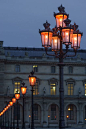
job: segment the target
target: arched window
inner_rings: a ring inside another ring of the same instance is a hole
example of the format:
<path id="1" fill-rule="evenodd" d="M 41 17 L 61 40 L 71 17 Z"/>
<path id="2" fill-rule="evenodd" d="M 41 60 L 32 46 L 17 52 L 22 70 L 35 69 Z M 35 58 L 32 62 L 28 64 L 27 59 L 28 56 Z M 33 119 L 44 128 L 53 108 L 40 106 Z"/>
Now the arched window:
<path id="1" fill-rule="evenodd" d="M 33 105 L 34 109 L 34 118 L 35 122 L 38 121 L 40 121 L 41 117 L 41 107 L 37 104 L 35 104 Z"/>
<path id="2" fill-rule="evenodd" d="M 55 122 L 58 123 L 59 121 L 59 109 L 57 105 L 56 104 L 52 104 L 49 106 L 48 113 L 48 122 L 51 123 L 54 121 L 55 124 Z"/>
<path id="3" fill-rule="evenodd" d="M 70 122 L 72 122 L 76 123 L 77 115 L 77 113 L 76 106 L 72 104 L 71 104 L 67 106 L 67 114 L 65 114 L 69 116 L 68 120 L 73 120 Z"/>

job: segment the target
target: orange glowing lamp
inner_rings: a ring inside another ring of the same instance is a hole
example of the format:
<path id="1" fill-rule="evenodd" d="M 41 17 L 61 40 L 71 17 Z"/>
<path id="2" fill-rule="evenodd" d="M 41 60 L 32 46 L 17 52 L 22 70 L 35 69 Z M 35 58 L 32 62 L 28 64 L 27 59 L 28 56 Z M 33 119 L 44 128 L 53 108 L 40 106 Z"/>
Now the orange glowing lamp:
<path id="1" fill-rule="evenodd" d="M 56 27 L 51 30 L 53 30 L 52 43 L 51 48 L 52 46 L 52 51 L 56 51 L 55 52 L 60 50 L 60 38 L 57 33 L 57 28 Z"/>
<path id="2" fill-rule="evenodd" d="M 73 28 L 74 28 L 72 41 L 71 47 L 75 49 L 74 50 L 81 48 L 80 47 L 81 38 L 83 34 L 84 33 L 82 33 L 78 30 L 76 29 L 78 29 L 78 25 L 75 24 L 77 23 L 74 23 Z"/>
<path id="3" fill-rule="evenodd" d="M 23 82 L 21 87 L 21 91 L 24 96 L 26 94 L 27 86 L 26 87 L 24 82 Z"/>
<path id="4" fill-rule="evenodd" d="M 13 106 L 13 102 L 11 102 L 13 101 L 9 102 L 10 106 Z"/>
<path id="5" fill-rule="evenodd" d="M 35 86 L 36 81 L 36 77 L 34 76 L 34 72 L 32 71 L 30 76 L 29 74 L 29 80 L 30 86 Z"/>
<path id="6" fill-rule="evenodd" d="M 69 118 L 68 114 L 67 117 L 66 115 L 67 119 Z"/>
<path id="7" fill-rule="evenodd" d="M 16 98 L 12 98 L 12 102 L 15 103 L 16 102 Z"/>
<path id="8" fill-rule="evenodd" d="M 7 107 L 6 105 L 7 110 L 10 106 L 10 105 L 9 103 Z"/>
<path id="9" fill-rule="evenodd" d="M 1 112 L 0 115 L 1 117 Z"/>
<path id="10" fill-rule="evenodd" d="M 3 115 L 3 111 L 2 110 L 1 115 Z"/>
<path id="11" fill-rule="evenodd" d="M 58 6 L 59 13 L 55 13 L 54 11 L 54 16 L 56 20 L 56 23 L 57 27 L 61 27 L 59 26 L 64 27 L 65 26 L 64 21 L 66 18 L 67 20 L 68 14 L 66 14 L 65 9 L 62 5 L 59 7 Z"/>
<path id="12" fill-rule="evenodd" d="M 49 26 L 51 25 L 46 21 L 47 22 L 42 25 L 46 28 L 42 30 L 39 30 L 39 32 L 41 35 L 42 46 L 46 48 L 49 47 L 51 47 L 52 37 L 53 32 L 52 31 Z"/>
<path id="13" fill-rule="evenodd" d="M 74 31 L 72 25 L 71 27 L 70 22 L 72 21 L 67 18 L 65 21 L 64 19 L 65 27 L 62 28 L 62 38 L 63 44 L 68 45 L 72 44 L 73 32 Z"/>
<path id="14" fill-rule="evenodd" d="M 20 97 L 20 93 L 15 93 L 15 98 L 18 100 Z"/>

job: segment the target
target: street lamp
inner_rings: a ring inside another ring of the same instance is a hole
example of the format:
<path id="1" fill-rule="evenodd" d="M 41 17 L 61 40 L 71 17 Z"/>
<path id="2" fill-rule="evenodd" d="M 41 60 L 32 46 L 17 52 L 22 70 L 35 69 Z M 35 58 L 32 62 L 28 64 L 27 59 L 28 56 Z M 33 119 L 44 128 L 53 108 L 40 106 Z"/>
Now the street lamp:
<path id="1" fill-rule="evenodd" d="M 54 16 L 56 20 L 56 24 L 55 29 L 54 27 L 51 31 L 50 26 L 50 24 L 46 21 L 47 22 L 43 24 L 45 28 L 44 30 L 40 30 L 39 28 L 39 32 L 41 36 L 42 45 L 45 49 L 47 55 L 54 56 L 57 58 L 59 58 L 59 65 L 58 63 L 59 69 L 59 83 L 60 81 L 59 88 L 59 99 L 60 107 L 59 124 L 59 128 L 62 129 L 65 127 L 64 116 L 64 95 L 63 78 L 63 67 L 65 64 L 63 63 L 63 59 L 67 57 L 72 57 L 76 55 L 77 48 L 78 50 L 80 47 L 81 36 L 84 34 L 82 33 L 78 30 L 78 24 L 77 26 L 74 22 L 74 25 L 72 25 L 70 24 L 71 20 L 68 19 L 69 15 L 65 12 L 65 8 L 61 5 L 62 6 L 58 7 L 59 13 L 55 13 L 54 11 Z M 74 53 L 74 55 L 69 55 L 67 54 L 68 50 L 68 49 L 71 44 L 71 48 L 75 49 L 74 50 L 75 55 Z M 48 53 L 48 49 L 50 46 L 53 52 L 53 54 Z M 66 50 L 63 50 L 63 45 L 67 46 L 66 47 Z"/>
<path id="2" fill-rule="evenodd" d="M 31 129 L 34 129 L 34 116 L 33 112 L 34 114 L 33 107 L 33 93 L 34 89 L 33 91 L 33 86 L 35 86 L 36 80 L 36 76 L 34 76 L 34 72 L 32 71 L 30 74 L 32 75 L 29 75 L 29 81 L 30 85 L 32 88 L 31 93 L 32 91 L 32 106 L 31 119 Z"/>
<path id="3" fill-rule="evenodd" d="M 15 97 L 17 101 L 17 128 L 15 129 L 19 129 L 18 118 L 18 100 L 20 97 L 20 93 L 15 93 Z"/>
<path id="4" fill-rule="evenodd" d="M 26 87 L 24 82 L 23 82 L 21 87 L 21 91 L 23 96 L 23 123 L 22 128 L 24 129 L 25 128 L 24 119 L 24 95 L 26 94 L 27 86 Z"/>
<path id="5" fill-rule="evenodd" d="M 69 115 L 65 116 L 67 117 L 67 128 L 68 126 L 68 121 Z"/>
<path id="6" fill-rule="evenodd" d="M 14 118 L 14 110 L 13 112 L 13 129 L 15 129 L 15 125 Z M 14 98 L 16 97 L 12 98 L 12 102 L 15 103 L 16 103 L 16 98 Z"/>
<path id="7" fill-rule="evenodd" d="M 12 128 L 12 110 L 13 102 L 11 100 L 9 103 L 11 107 L 11 119 L 10 128 Z"/>

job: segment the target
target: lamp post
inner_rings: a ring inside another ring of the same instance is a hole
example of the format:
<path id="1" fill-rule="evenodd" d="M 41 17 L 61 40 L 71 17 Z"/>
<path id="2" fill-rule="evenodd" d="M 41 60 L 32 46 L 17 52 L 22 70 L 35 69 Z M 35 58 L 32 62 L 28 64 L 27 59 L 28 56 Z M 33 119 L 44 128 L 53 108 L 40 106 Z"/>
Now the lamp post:
<path id="1" fill-rule="evenodd" d="M 15 129 L 15 125 L 14 118 L 14 109 L 13 111 L 13 129 Z M 12 102 L 15 103 L 16 102 L 16 98 L 14 98 L 16 97 L 12 98 Z"/>
<path id="2" fill-rule="evenodd" d="M 57 58 L 59 58 L 59 64 L 58 62 L 59 70 L 59 103 L 60 107 L 59 124 L 59 128 L 61 129 L 65 128 L 64 115 L 64 95 L 63 78 L 63 67 L 65 64 L 63 63 L 63 59 L 67 57 L 72 57 L 76 55 L 77 48 L 78 50 L 80 47 L 81 36 L 84 34 L 82 33 L 78 30 L 78 24 L 77 26 L 74 22 L 74 25 L 72 25 L 70 24 L 71 20 L 68 19 L 69 15 L 65 12 L 65 8 L 61 5 L 62 6 L 58 7 L 59 12 L 57 13 L 54 12 L 54 16 L 56 20 L 56 24 L 55 29 L 54 27 L 51 31 L 50 26 L 50 24 L 46 21 L 47 22 L 43 24 L 45 28 L 44 30 L 39 30 L 39 32 L 41 35 L 42 46 L 44 47 L 47 55 L 54 56 Z M 68 55 L 67 52 L 68 54 L 68 49 L 71 44 L 71 48 L 75 49 L 74 50 L 74 54 L 72 55 Z M 48 48 L 51 47 L 51 49 L 53 52 L 53 54 L 48 53 Z M 66 50 L 63 50 L 63 45 L 67 46 L 66 47 Z"/>
<path id="3" fill-rule="evenodd" d="M 11 100 L 9 103 L 11 107 L 11 118 L 10 125 L 10 129 L 12 128 L 12 110 L 13 102 Z"/>
<path id="4" fill-rule="evenodd" d="M 67 117 L 67 128 L 68 126 L 68 121 L 69 115 L 65 116 Z"/>
<path id="5" fill-rule="evenodd" d="M 29 74 L 29 81 L 30 85 L 32 88 L 31 93 L 32 91 L 32 106 L 31 119 L 31 129 L 34 129 L 34 116 L 33 103 L 33 93 L 34 89 L 33 91 L 33 86 L 35 86 L 36 80 L 36 76 L 34 76 L 34 72 L 32 71 L 30 76 Z"/>
<path id="6" fill-rule="evenodd" d="M 20 97 L 20 93 L 15 93 L 15 97 L 17 101 L 17 128 L 15 129 L 19 129 L 18 118 L 18 100 Z"/>
<path id="7" fill-rule="evenodd" d="M 26 87 L 24 82 L 23 82 L 21 87 L 21 91 L 23 96 L 23 122 L 22 129 L 26 128 L 25 127 L 24 120 L 24 95 L 26 94 L 27 86 Z"/>

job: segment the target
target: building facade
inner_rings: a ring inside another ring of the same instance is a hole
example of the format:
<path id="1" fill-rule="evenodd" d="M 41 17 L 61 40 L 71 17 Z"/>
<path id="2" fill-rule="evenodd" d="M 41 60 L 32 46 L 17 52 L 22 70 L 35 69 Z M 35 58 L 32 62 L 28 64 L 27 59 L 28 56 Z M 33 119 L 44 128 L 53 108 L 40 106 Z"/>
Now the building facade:
<path id="1" fill-rule="evenodd" d="M 17 91 L 21 94 L 21 96 L 18 102 L 18 113 L 19 125 L 21 128 L 22 124 L 22 114 L 23 116 L 22 109 L 22 95 L 20 89 L 21 83 L 24 82 L 27 87 L 27 92 L 25 96 L 25 125 L 26 127 L 30 127 L 31 123 L 31 87 L 29 84 L 28 76 L 33 69 L 37 78 L 36 84 L 34 87 L 34 121 L 35 127 L 58 127 L 59 125 L 59 68 L 58 63 L 59 65 L 59 61 L 57 58 L 49 56 L 46 55 L 44 49 L 40 48 L 30 48 L 8 47 L 3 47 L 3 41 L 0 41 L 0 110 L 2 111 L 3 109 L 9 102 Z M 64 59 L 64 65 L 65 63 L 64 70 L 64 112 L 65 124 L 66 126 L 75 127 L 86 127 L 86 50 L 78 50 L 76 56 L 71 58 L 68 58 Z M 15 122 L 15 126 L 16 126 L 17 118 L 16 110 L 17 110 L 16 104 L 15 103 L 12 107 L 12 122 Z M 5 119 L 4 117 L 6 126 L 10 125 L 11 117 L 11 113 L 10 109 L 8 110 L 6 114 Z M 73 50 L 69 50 L 69 54 L 73 54 Z M 68 114 L 69 118 L 66 118 Z M 50 49 L 48 52 L 51 53 Z M 8 121 L 8 117 L 9 115 L 9 119 Z M 0 120 L 2 121 L 2 117 Z"/>

